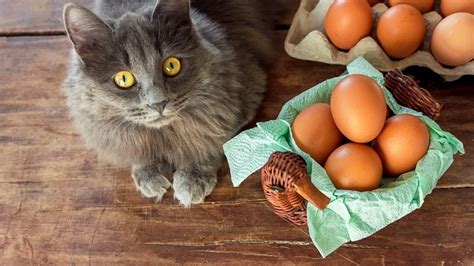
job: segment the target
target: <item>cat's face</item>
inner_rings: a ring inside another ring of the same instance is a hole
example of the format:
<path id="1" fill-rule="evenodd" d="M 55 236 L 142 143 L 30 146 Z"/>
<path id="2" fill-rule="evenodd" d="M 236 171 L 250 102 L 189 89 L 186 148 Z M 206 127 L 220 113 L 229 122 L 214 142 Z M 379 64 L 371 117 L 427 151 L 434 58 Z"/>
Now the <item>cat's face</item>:
<path id="1" fill-rule="evenodd" d="M 191 23 L 187 1 L 160 1 L 151 16 L 128 14 L 111 24 L 107 24 L 85 8 L 74 6 L 66 6 L 64 20 L 69 37 L 81 62 L 79 82 L 84 82 L 88 97 L 83 99 L 91 103 L 82 103 L 96 106 L 100 117 L 117 117 L 131 122 L 153 127 L 163 126 L 178 118 L 181 110 L 192 104 L 192 97 L 195 93 L 196 83 L 201 83 L 207 68 L 199 62 L 205 62 L 208 55 L 205 49 L 200 45 Z"/>

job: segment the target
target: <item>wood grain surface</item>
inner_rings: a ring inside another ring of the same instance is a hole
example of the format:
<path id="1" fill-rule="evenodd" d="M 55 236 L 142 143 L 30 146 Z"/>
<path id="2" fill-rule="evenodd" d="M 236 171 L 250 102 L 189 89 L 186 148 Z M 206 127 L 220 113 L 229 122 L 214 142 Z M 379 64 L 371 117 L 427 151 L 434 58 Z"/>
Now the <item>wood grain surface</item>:
<path id="1" fill-rule="evenodd" d="M 69 119 L 61 87 L 66 71 L 69 45 L 58 22 L 63 1 L 45 0 L 28 0 L 16 1 L 0 0 L 0 35 L 17 37 L 0 37 L 0 265 L 53 264 L 158 264 L 206 263 L 223 264 L 318 264 L 343 265 L 414 264 L 419 265 L 474 264 L 474 163 L 474 79 L 470 76 L 452 83 L 444 83 L 432 73 L 423 69 L 408 70 L 445 105 L 440 122 L 442 128 L 452 132 L 465 143 L 466 154 L 458 157 L 421 208 L 366 239 L 345 245 L 323 260 L 310 241 L 306 227 L 289 224 L 273 214 L 262 193 L 258 174 L 254 174 L 238 188 L 232 188 L 226 164 L 220 169 L 218 186 L 203 204 L 186 210 L 180 207 L 169 192 L 159 204 L 144 198 L 137 192 L 131 179 L 129 169 L 120 169 L 97 161 L 94 152 L 84 148 Z M 274 118 L 286 101 L 317 83 L 341 73 L 344 67 L 290 59 L 283 51 L 283 41 L 286 31 L 280 29 L 277 33 L 281 56 L 268 70 L 268 93 L 255 121 L 263 121 Z M 59 36 L 46 36 L 56 32 Z"/>
<path id="2" fill-rule="evenodd" d="M 62 22 L 62 12 L 63 6 L 67 3 L 75 3 L 90 8 L 94 7 L 95 0 L 20 0 L 16 1 L 8 0 L 0 0 L 0 36 L 20 36 L 43 35 L 59 35 L 64 34 L 64 30 Z M 282 15 L 276 23 L 276 27 L 283 28 L 287 27 L 291 22 L 295 10 L 298 4 L 298 0 L 286 0 L 291 6 Z"/>
<path id="3" fill-rule="evenodd" d="M 0 36 L 36 35 L 55 35 L 64 33 L 62 22 L 62 12 L 63 6 L 67 3 L 74 3 L 89 7 L 93 6 L 94 0 L 18 0 L 13 1 L 9 0 L 0 0 Z"/>

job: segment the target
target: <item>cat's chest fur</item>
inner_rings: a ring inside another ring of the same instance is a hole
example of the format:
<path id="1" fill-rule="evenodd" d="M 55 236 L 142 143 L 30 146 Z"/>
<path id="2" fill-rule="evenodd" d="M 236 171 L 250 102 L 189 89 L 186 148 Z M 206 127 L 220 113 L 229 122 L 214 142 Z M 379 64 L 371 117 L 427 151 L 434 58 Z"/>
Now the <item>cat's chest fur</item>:
<path id="1" fill-rule="evenodd" d="M 92 148 L 96 149 L 100 158 L 118 165 L 138 165 L 154 163 L 166 163 L 171 165 L 176 168 L 183 167 L 187 162 L 192 163 L 206 163 L 208 159 L 221 160 L 221 152 L 219 147 L 231 132 L 213 132 L 211 128 L 198 123 L 191 118 L 173 122 L 164 127 L 155 129 L 131 124 L 125 124 L 120 122 L 93 121 L 84 117 L 80 118 L 78 117 L 75 122 L 83 124 L 78 126 L 84 131 L 82 135 L 86 143 Z"/>

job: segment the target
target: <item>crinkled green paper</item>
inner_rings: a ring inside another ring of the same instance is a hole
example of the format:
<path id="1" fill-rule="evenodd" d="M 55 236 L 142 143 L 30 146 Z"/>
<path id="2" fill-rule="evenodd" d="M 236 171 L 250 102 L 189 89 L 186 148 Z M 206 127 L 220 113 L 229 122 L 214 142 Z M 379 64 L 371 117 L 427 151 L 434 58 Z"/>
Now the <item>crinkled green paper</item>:
<path id="1" fill-rule="evenodd" d="M 272 153 L 276 151 L 292 151 L 303 157 L 307 164 L 307 171 L 316 187 L 330 198 L 330 203 L 325 210 L 320 210 L 309 203 L 307 207 L 309 233 L 313 242 L 323 257 L 328 255 L 346 242 L 359 240 L 369 236 L 393 222 L 422 206 L 424 199 L 435 187 L 439 179 L 453 162 L 453 155 L 459 152 L 464 153 L 463 144 L 451 134 L 442 130 L 434 121 L 418 112 L 399 105 L 388 90 L 384 86 L 383 75 L 362 58 L 358 58 L 347 66 L 347 72 L 340 76 L 321 83 L 294 98 L 285 104 L 276 120 L 260 123 L 254 128 L 243 132 L 229 141 L 224 146 L 224 151 L 228 161 L 234 186 L 239 186 L 241 182 L 264 165 Z M 291 135 L 291 123 L 297 114 L 311 104 L 319 102 L 329 103 L 332 90 L 339 81 L 348 74 L 363 74 L 372 78 L 383 88 L 387 104 L 395 114 L 407 113 L 419 116 L 428 126 L 430 133 L 430 144 L 428 152 L 418 163 L 415 170 L 404 174 L 395 179 L 383 179 L 384 184 L 381 188 L 368 192 L 360 192 L 336 189 L 331 182 L 324 169 L 308 155 L 300 150 L 296 145 Z"/>

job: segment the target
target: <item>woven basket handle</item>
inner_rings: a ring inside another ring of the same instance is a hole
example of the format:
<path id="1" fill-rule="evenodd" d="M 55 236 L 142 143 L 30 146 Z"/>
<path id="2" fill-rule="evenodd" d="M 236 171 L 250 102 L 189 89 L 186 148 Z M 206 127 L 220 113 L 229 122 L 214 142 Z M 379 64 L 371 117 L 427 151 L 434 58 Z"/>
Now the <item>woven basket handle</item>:
<path id="1" fill-rule="evenodd" d="M 273 152 L 266 164 L 262 167 L 261 176 L 262 187 L 266 198 L 273 206 L 274 212 L 281 217 L 290 221 L 296 224 L 306 224 L 306 205 L 303 200 L 309 201 L 314 206 L 320 209 L 324 209 L 329 203 L 330 199 L 317 189 L 311 181 L 306 171 L 306 163 L 298 154 L 291 152 Z"/>
<path id="2" fill-rule="evenodd" d="M 296 192 L 306 200 L 311 203 L 315 206 L 320 209 L 324 209 L 329 203 L 330 199 L 326 196 L 318 189 L 317 189 L 311 181 L 308 175 L 304 175 L 303 177 L 298 179 L 293 182 L 293 184 L 296 190 Z"/>
<path id="3" fill-rule="evenodd" d="M 385 84 L 399 103 L 410 108 L 423 113 L 434 120 L 438 119 L 441 113 L 441 110 L 443 106 L 441 102 L 437 101 L 429 92 L 418 85 L 415 80 L 410 77 L 405 75 L 400 70 L 396 69 L 388 72 L 385 76 Z"/>

